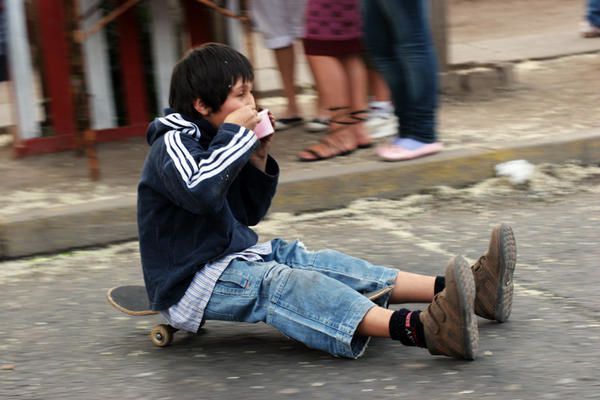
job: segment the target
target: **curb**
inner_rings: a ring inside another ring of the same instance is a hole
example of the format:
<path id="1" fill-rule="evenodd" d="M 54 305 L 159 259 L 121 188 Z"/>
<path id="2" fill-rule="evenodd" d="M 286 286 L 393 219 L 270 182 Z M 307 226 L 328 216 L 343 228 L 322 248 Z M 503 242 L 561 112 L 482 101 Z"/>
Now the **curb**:
<path id="1" fill-rule="evenodd" d="M 0 259 L 20 257 L 48 253 L 70 249 L 100 245 L 137 238 L 136 203 L 136 195 L 124 195 L 114 200 L 101 200 L 75 205 L 58 207 L 47 210 L 35 210 L 24 215 L 20 214 L 11 215 L 0 218 Z"/>
<path id="2" fill-rule="evenodd" d="M 517 81 L 514 70 L 514 63 L 500 62 L 498 63 L 478 64 L 474 63 L 452 66 L 450 70 L 440 73 L 440 86 L 439 90 L 441 94 L 452 96 L 479 95 L 489 95 L 496 89 L 505 89 L 513 86 Z"/>
<path id="3" fill-rule="evenodd" d="M 569 135 L 563 139 L 555 139 L 543 141 L 522 141 L 510 146 L 494 149 L 450 150 L 431 157 L 400 163 L 368 162 L 347 166 L 334 167 L 306 178 L 299 173 L 286 176 L 280 182 L 279 191 L 274 200 L 272 211 L 295 212 L 315 211 L 343 207 L 358 198 L 370 197 L 397 198 L 422 191 L 428 188 L 442 185 L 458 187 L 476 183 L 495 176 L 494 166 L 499 163 L 517 159 L 525 159 L 534 164 L 545 163 L 560 163 L 572 160 L 578 160 L 585 164 L 600 163 L 600 131 L 586 131 L 581 133 Z"/>
<path id="4" fill-rule="evenodd" d="M 600 163 L 600 132 L 596 130 L 572 134 L 559 139 L 518 142 L 511 146 L 495 149 L 450 150 L 431 157 L 401 163 L 365 162 L 349 166 L 339 166 L 306 176 L 306 173 L 297 172 L 282 176 L 271 211 L 297 213 L 342 207 L 359 198 L 369 197 L 396 198 L 441 185 L 458 187 L 469 185 L 494 176 L 494 166 L 499 163 L 517 159 L 525 159 L 533 163 L 559 163 L 571 160 L 578 160 L 585 164 Z M 13 258 L 60 251 L 76 248 L 100 245 L 137 238 L 136 211 L 136 196 L 132 194 L 122 196 L 115 200 L 94 201 L 83 204 L 29 212 L 25 215 L 9 215 L 0 220 L 0 259 Z"/>

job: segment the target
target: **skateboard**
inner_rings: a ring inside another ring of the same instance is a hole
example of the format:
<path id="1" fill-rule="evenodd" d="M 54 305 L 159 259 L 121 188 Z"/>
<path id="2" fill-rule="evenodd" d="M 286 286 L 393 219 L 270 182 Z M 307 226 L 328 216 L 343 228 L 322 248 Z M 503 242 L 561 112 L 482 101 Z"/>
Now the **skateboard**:
<path id="1" fill-rule="evenodd" d="M 109 289 L 107 293 L 107 298 L 109 303 L 118 310 L 130 316 L 147 316 L 159 314 L 159 312 L 150 309 L 146 290 L 144 286 L 136 285 L 116 287 Z M 165 347 L 171 344 L 177 329 L 167 324 L 156 324 L 150 332 L 150 338 L 153 344 L 158 347 Z M 364 296 L 373 301 L 383 296 L 392 291 L 393 286 L 389 286 L 372 292 L 365 293 Z"/>
<path id="2" fill-rule="evenodd" d="M 107 298 L 109 303 L 118 310 L 128 315 L 135 316 L 146 316 L 158 314 L 160 312 L 151 310 L 148 299 L 146 290 L 144 286 L 136 285 L 122 286 L 109 289 L 107 293 Z M 175 333 L 177 329 L 167 324 L 156 324 L 150 332 L 150 338 L 153 344 L 159 347 L 164 347 L 169 345 L 172 341 Z"/>

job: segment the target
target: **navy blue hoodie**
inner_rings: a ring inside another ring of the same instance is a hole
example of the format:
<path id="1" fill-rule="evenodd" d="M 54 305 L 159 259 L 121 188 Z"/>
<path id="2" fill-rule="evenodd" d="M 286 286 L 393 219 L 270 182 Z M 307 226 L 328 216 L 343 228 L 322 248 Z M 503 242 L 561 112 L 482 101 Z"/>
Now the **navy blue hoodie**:
<path id="1" fill-rule="evenodd" d="M 178 302 L 184 294 L 196 272 L 208 262 L 257 244 L 257 234 L 248 226 L 255 225 L 265 216 L 275 193 L 280 168 L 270 155 L 264 173 L 247 162 L 259 144 L 254 132 L 238 125 L 225 123 L 217 130 L 204 120 L 193 120 L 176 113 L 172 113 L 156 119 L 148 126 L 147 141 L 152 146 L 144 164 L 138 190 L 137 214 L 141 257 L 145 283 L 152 310 L 163 310 Z"/>

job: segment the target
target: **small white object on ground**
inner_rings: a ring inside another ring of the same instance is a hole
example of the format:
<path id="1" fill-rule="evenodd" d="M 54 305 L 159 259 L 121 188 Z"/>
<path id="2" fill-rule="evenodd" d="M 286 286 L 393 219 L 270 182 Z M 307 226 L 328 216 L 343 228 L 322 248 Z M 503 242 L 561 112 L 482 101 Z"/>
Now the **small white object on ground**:
<path id="1" fill-rule="evenodd" d="M 530 179 L 532 175 L 535 170 L 535 166 L 527 161 L 522 159 L 520 160 L 514 160 L 495 165 L 496 176 L 504 176 L 508 178 L 511 183 L 516 185 L 525 183 Z"/>

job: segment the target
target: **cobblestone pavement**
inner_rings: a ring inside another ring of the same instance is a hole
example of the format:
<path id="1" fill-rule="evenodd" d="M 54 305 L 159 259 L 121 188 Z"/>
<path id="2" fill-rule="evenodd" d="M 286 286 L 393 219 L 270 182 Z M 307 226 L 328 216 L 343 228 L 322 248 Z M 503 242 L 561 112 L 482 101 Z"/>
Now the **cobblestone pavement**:
<path id="1" fill-rule="evenodd" d="M 511 223 L 515 230 L 519 253 L 514 307 L 510 322 L 501 325 L 480 320 L 480 350 L 476 362 L 464 362 L 430 355 L 422 349 L 408 348 L 384 339 L 373 340 L 364 357 L 355 361 L 340 359 L 304 347 L 263 324 L 238 324 L 209 321 L 199 335 L 177 334 L 173 346 L 162 349 L 153 347 L 147 335 L 157 318 L 123 316 L 107 304 L 104 293 L 111 286 L 141 282 L 137 243 L 133 242 L 102 248 L 0 263 L 0 302 L 3 306 L 0 331 L 0 398 L 31 399 L 214 399 L 313 398 L 326 399 L 353 398 L 423 398 L 436 399 L 469 398 L 600 398 L 600 384 L 597 373 L 600 363 L 600 273 L 598 269 L 600 224 L 600 190 L 599 169 L 571 166 L 547 166 L 537 171 L 529 184 L 515 188 L 499 177 L 464 190 L 443 189 L 396 201 L 363 199 L 344 209 L 301 215 L 274 214 L 258 228 L 263 240 L 277 236 L 302 239 L 310 248 L 332 247 L 379 263 L 410 271 L 432 274 L 440 273 L 450 255 L 461 253 L 474 261 L 486 247 L 490 228 L 499 221 Z"/>

